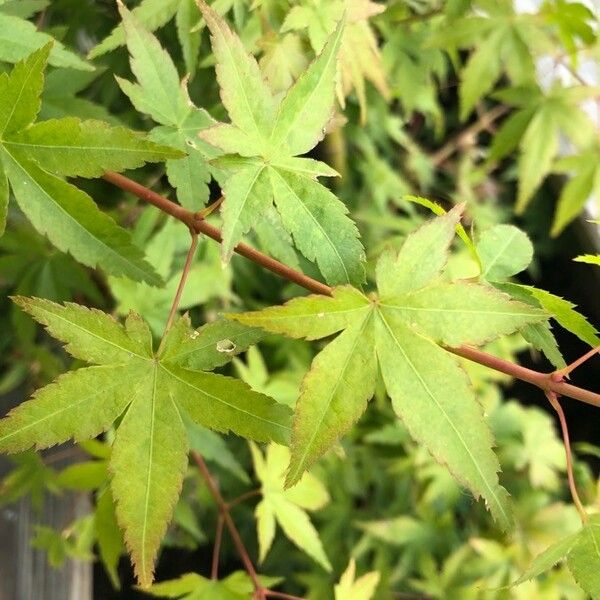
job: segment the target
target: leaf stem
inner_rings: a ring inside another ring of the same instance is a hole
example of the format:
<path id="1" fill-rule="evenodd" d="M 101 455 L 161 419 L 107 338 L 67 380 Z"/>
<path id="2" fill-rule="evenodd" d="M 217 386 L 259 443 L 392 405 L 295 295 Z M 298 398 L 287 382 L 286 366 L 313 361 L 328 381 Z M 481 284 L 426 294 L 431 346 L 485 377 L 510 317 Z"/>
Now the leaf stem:
<path id="1" fill-rule="evenodd" d="M 472 139 L 483 131 L 489 128 L 492 123 L 509 112 L 509 107 L 502 105 L 497 105 L 488 111 L 482 114 L 477 121 L 460 132 L 429 157 L 435 167 L 439 167 L 451 156 L 465 145 L 472 145 Z"/>
<path id="2" fill-rule="evenodd" d="M 211 580 L 218 580 L 218 570 L 220 553 L 224 523 L 224 519 L 222 515 L 223 514 L 219 514 L 217 523 L 213 553 L 211 569 Z"/>
<path id="3" fill-rule="evenodd" d="M 161 340 L 158 351 L 158 355 L 161 354 L 167 334 L 172 326 L 178 309 L 181 298 L 189 273 L 198 243 L 198 234 L 194 229 L 190 229 L 191 233 L 191 241 L 184 266 L 178 286 Z"/>
<path id="4" fill-rule="evenodd" d="M 226 504 L 229 511 L 234 507 L 238 505 L 248 499 L 259 495 L 262 493 L 261 489 L 256 489 L 247 492 L 239 496 Z"/>
<path id="5" fill-rule="evenodd" d="M 588 516 L 578 494 L 575 482 L 573 470 L 572 452 L 570 444 L 569 434 L 566 419 L 556 393 L 547 390 L 546 396 L 558 415 L 561 427 L 566 457 L 568 482 L 572 498 L 583 524 L 587 524 Z"/>
<path id="6" fill-rule="evenodd" d="M 551 391 L 559 395 L 571 398 L 600 408 L 600 394 L 560 381 L 554 381 L 551 374 L 534 371 L 474 348 L 463 346 L 459 348 L 446 348 L 451 352 L 462 357 L 536 386 L 545 391 Z M 156 206 L 161 210 L 183 222 L 198 233 L 202 233 L 218 242 L 222 241 L 221 231 L 208 223 L 201 216 L 190 211 L 136 182 L 119 174 L 108 172 L 103 177 L 109 182 Z M 239 254 L 286 279 L 295 283 L 313 293 L 331 296 L 333 288 L 291 268 L 284 264 L 245 244 L 238 244 L 234 250 Z"/>
<path id="7" fill-rule="evenodd" d="M 556 371 L 552 374 L 552 378 L 558 381 L 562 381 L 566 377 L 567 379 L 572 371 L 573 371 L 596 354 L 600 352 L 600 346 L 596 346 L 598 347 L 593 348 L 585 354 L 562 369 Z"/>
<path id="8" fill-rule="evenodd" d="M 237 528 L 229 512 L 227 504 L 224 500 L 203 458 L 197 451 L 191 453 L 193 459 L 197 465 L 200 473 L 205 481 L 209 490 L 219 509 L 221 517 L 227 527 L 237 551 L 248 574 L 252 581 L 256 591 L 261 593 L 258 598 L 264 598 L 264 592 L 263 587 L 260 582 L 254 566 Z"/>

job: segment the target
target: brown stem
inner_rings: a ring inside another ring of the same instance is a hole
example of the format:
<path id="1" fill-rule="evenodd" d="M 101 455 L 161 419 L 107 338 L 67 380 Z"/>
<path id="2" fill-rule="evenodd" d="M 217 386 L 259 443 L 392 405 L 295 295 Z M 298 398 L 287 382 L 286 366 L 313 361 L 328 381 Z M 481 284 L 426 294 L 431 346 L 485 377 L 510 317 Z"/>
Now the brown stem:
<path id="1" fill-rule="evenodd" d="M 534 385 L 545 391 L 552 391 L 559 395 L 569 397 L 595 406 L 600 407 L 600 394 L 560 381 L 552 381 L 551 375 L 534 371 L 474 348 L 473 347 L 446 348 L 455 354 Z M 198 233 L 202 233 L 219 242 L 223 239 L 219 229 L 209 224 L 200 217 L 164 197 L 121 175 L 114 173 L 105 173 L 104 178 L 108 181 L 144 200 L 149 202 L 191 227 Z M 295 283 L 313 293 L 331 295 L 333 288 L 291 268 L 276 260 L 244 244 L 239 244 L 234 248 L 237 253 L 290 281 Z"/>
<path id="2" fill-rule="evenodd" d="M 221 546 L 223 529 L 224 525 L 224 520 L 222 514 L 219 514 L 216 531 L 215 538 L 215 542 L 213 550 L 212 564 L 211 569 L 211 579 L 215 580 L 218 579 L 218 571 L 220 551 Z"/>
<path id="3" fill-rule="evenodd" d="M 247 492 L 239 496 L 226 504 L 229 511 L 230 510 L 239 504 L 252 497 L 257 496 L 261 494 L 261 489 L 256 489 Z"/>
<path id="4" fill-rule="evenodd" d="M 220 243 L 222 239 L 221 230 L 211 225 L 200 216 L 186 209 L 138 183 L 117 173 L 108 172 L 104 174 L 104 179 L 142 199 L 152 204 L 164 212 L 176 218 L 197 232 L 203 234 Z M 241 242 L 235 247 L 234 251 L 250 260 L 314 293 L 328 295 L 332 293 L 330 287 L 303 274 Z"/>
<path id="5" fill-rule="evenodd" d="M 264 591 L 257 574 L 251 559 L 234 522 L 228 510 L 227 505 L 222 496 L 202 456 L 197 452 L 193 451 L 191 454 L 210 492 L 218 507 L 225 524 L 227 527 L 237 551 L 248 574 L 251 579 L 256 591 L 261 593 L 264 598 Z"/>
<path id="6" fill-rule="evenodd" d="M 583 523 L 587 523 L 588 516 L 578 494 L 574 478 L 573 469 L 572 452 L 570 444 L 569 434 L 565 416 L 557 396 L 553 391 L 547 391 L 546 396 L 558 415 L 561 427 L 566 458 L 568 482 L 572 498 Z"/>
<path id="7" fill-rule="evenodd" d="M 438 150 L 430 155 L 430 159 L 435 167 L 439 167 L 452 155 L 471 140 L 475 136 L 487 129 L 498 119 L 509 111 L 509 107 L 502 105 L 498 105 L 481 115 L 477 121 L 459 133 Z"/>
<path id="8" fill-rule="evenodd" d="M 172 304 L 163 335 L 159 344 L 158 355 L 160 355 L 166 339 L 167 334 L 171 327 L 175 318 L 191 266 L 198 242 L 198 235 L 195 230 L 191 229 L 191 242 L 175 296 Z"/>

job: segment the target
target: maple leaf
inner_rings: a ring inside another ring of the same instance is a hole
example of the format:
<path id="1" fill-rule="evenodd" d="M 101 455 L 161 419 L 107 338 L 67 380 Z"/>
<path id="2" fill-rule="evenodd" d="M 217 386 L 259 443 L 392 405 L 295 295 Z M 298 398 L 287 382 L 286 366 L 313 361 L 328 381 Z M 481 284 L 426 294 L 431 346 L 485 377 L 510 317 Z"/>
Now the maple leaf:
<path id="1" fill-rule="evenodd" d="M 207 371 L 225 363 L 254 338 L 248 328 L 223 321 L 212 323 L 194 331 L 186 317 L 179 319 L 168 333 L 160 356 L 153 353 L 151 331 L 138 315 L 131 313 L 123 326 L 105 313 L 73 304 L 59 305 L 46 300 L 22 297 L 14 299 L 26 312 L 45 325 L 53 336 L 66 343 L 66 350 L 75 357 L 95 365 L 64 374 L 53 383 L 37 391 L 32 399 L 21 404 L 0 421 L 0 452 L 17 452 L 31 447 L 45 448 L 71 439 L 84 440 L 99 435 L 120 418 L 109 462 L 112 494 L 116 503 L 116 514 L 140 584 L 146 586 L 151 583 L 154 561 L 180 491 L 187 463 L 188 441 L 183 417 L 222 433 L 229 431 L 256 440 L 286 443 L 289 435 L 289 409 L 268 397 L 253 391 L 241 381 Z"/>
<path id="2" fill-rule="evenodd" d="M 593 514 L 578 532 L 567 536 L 554 543 L 532 561 L 531 565 L 521 577 L 510 585 L 515 586 L 534 578 L 549 570 L 560 561 L 566 559 L 568 567 L 577 583 L 594 599 L 600 598 L 600 516 Z"/>
<path id="3" fill-rule="evenodd" d="M 209 199 L 208 184 L 210 177 L 207 160 L 220 154 L 212 147 L 198 138 L 198 132 L 217 123 L 205 110 L 195 106 L 189 97 L 185 81 L 180 83 L 177 70 L 171 58 L 153 35 L 146 30 L 135 14 L 119 2 L 119 10 L 123 21 L 125 40 L 130 56 L 131 68 L 137 79 L 136 83 L 117 77 L 118 84 L 138 111 L 148 115 L 159 125 L 148 134 L 152 140 L 175 147 L 185 153 L 184 158 L 166 161 L 166 172 L 170 183 L 177 191 L 177 198 L 182 205 L 192 211 L 199 211 Z"/>
<path id="4" fill-rule="evenodd" d="M 250 445 L 255 472 L 261 483 L 261 491 L 263 498 L 255 510 L 259 547 L 259 555 L 261 562 L 265 559 L 274 539 L 277 522 L 288 538 L 311 557 L 326 570 L 331 570 L 331 565 L 325 553 L 317 532 L 305 511 L 321 509 L 329 500 L 329 494 L 321 482 L 310 473 L 305 473 L 299 481 L 292 487 L 285 489 L 285 472 L 290 456 L 288 448 L 274 444 L 269 445 L 264 456 L 254 443 Z"/>
<path id="5" fill-rule="evenodd" d="M 366 80 L 370 81 L 384 98 L 388 99 L 390 94 L 378 46 L 377 39 L 369 23 L 369 18 L 385 12 L 385 6 L 369 0 L 304 0 L 299 6 L 294 6 L 287 16 L 282 26 L 282 31 L 299 30 L 306 29 L 312 47 L 315 52 L 321 52 L 327 38 L 334 30 L 338 21 L 345 15 L 347 24 L 343 33 L 340 50 L 340 65 L 341 77 L 337 87 L 337 96 L 341 106 L 345 107 L 345 98 L 354 89 L 359 103 L 362 123 L 366 122 L 367 115 Z"/>
<path id="6" fill-rule="evenodd" d="M 86 71 L 93 71 L 94 67 L 71 51 L 58 41 L 46 33 L 37 30 L 34 24 L 26 20 L 35 13 L 45 8 L 44 3 L 20 2 L 0 2 L 0 61 L 4 62 L 15 63 L 21 60 L 48 43 L 53 43 L 47 61 L 53 66 Z"/>
<path id="7" fill-rule="evenodd" d="M 499 463 L 492 449 L 492 437 L 467 378 L 454 357 L 443 346 L 479 345 L 531 323 L 546 320 L 546 312 L 513 300 L 490 286 L 459 281 L 450 283 L 437 280 L 447 260 L 447 252 L 460 217 L 461 206 L 444 215 L 431 221 L 409 236 L 398 253 L 391 251 L 383 252 L 377 263 L 377 293 L 366 294 L 349 286 L 334 287 L 332 297 L 310 296 L 293 300 L 284 305 L 255 312 L 227 315 L 236 321 L 293 337 L 316 339 L 342 332 L 316 356 L 303 382 L 295 413 L 291 449 L 291 459 L 286 482 L 290 486 L 360 417 L 374 392 L 379 367 L 394 409 L 414 438 L 425 446 L 438 461 L 446 465 L 459 482 L 466 486 L 477 496 L 483 496 L 491 512 L 504 528 L 510 523 L 506 491 L 498 484 Z"/>
<path id="8" fill-rule="evenodd" d="M 153 143 L 136 133 L 121 127 L 112 127 L 100 121 L 65 118 L 33 123 L 39 111 L 46 63 L 51 49 L 51 42 L 15 65 L 12 72 L 0 74 L 0 214 L 2 218 L 0 229 L 4 228 L 9 184 L 20 208 L 39 232 L 44 234 L 60 250 L 71 253 L 79 262 L 91 267 L 100 266 L 109 273 L 159 285 L 160 279 L 143 258 L 143 253 L 132 243 L 129 233 L 99 209 L 87 194 L 63 180 L 60 176 L 97 177 L 107 170 L 122 170 L 182 155 L 178 150 Z"/>
<path id="9" fill-rule="evenodd" d="M 220 123 L 201 132 L 201 138 L 227 154 L 212 162 L 225 173 L 222 187 L 225 199 L 222 210 L 223 228 L 222 257 L 228 261 L 240 238 L 255 225 L 274 202 L 285 230 L 292 236 L 299 251 L 311 261 L 315 261 L 326 279 L 332 283 L 360 283 L 364 278 L 363 251 L 355 224 L 346 216 L 347 209 L 331 192 L 317 181 L 317 176 L 333 176 L 337 173 L 322 162 L 298 157 L 312 149 L 324 135 L 325 127 L 332 114 L 337 58 L 343 31 L 343 23 L 339 24 L 319 55 L 279 102 L 264 80 L 254 57 L 246 52 L 240 40 L 216 12 L 199 0 L 199 5 L 212 35 L 212 44 L 217 64 L 216 69 L 222 100 L 232 124 Z"/>
<path id="10" fill-rule="evenodd" d="M 356 563 L 354 559 L 351 559 L 346 570 L 342 575 L 339 582 L 335 587 L 335 600 L 371 600 L 374 594 L 380 579 L 380 574 L 376 571 L 370 572 L 356 579 Z"/>
<path id="11" fill-rule="evenodd" d="M 158 583 L 143 591 L 151 595 L 162 598 L 172 598 L 182 600 L 248 600 L 254 592 L 254 584 L 246 572 L 237 571 L 220 580 L 206 578 L 196 573 L 187 573 L 176 579 Z M 279 582 L 278 578 L 269 577 L 258 575 L 259 580 L 263 586 L 271 586 Z"/>

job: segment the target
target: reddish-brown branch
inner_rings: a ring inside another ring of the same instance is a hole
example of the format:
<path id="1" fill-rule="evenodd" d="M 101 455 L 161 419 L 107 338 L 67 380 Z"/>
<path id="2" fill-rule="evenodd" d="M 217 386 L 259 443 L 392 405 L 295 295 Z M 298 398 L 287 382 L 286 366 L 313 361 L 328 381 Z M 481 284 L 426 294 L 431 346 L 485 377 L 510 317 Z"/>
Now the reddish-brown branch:
<path id="1" fill-rule="evenodd" d="M 551 374 L 537 372 L 471 347 L 463 346 L 459 348 L 449 348 L 447 349 L 457 355 L 537 386 L 545 392 L 549 391 L 596 406 L 600 408 L 600 394 L 560 381 L 554 381 Z M 222 238 L 220 230 L 206 222 L 201 215 L 193 213 L 142 185 L 116 173 L 108 172 L 103 177 L 108 181 L 178 219 L 197 232 L 202 233 L 216 241 L 221 242 Z M 244 244 L 239 244 L 234 248 L 237 253 L 290 281 L 295 283 L 311 292 L 326 295 L 332 295 L 331 287 L 291 268 L 259 251 Z"/>
<path id="2" fill-rule="evenodd" d="M 546 396 L 550 403 L 557 413 L 559 418 L 562 434 L 566 457 L 566 461 L 568 481 L 571 494 L 574 503 L 584 525 L 588 520 L 588 516 L 578 494 L 574 477 L 573 469 L 572 452 L 567 424 L 565 416 L 556 394 L 551 391 L 547 391 Z"/>
<path id="3" fill-rule="evenodd" d="M 142 199 L 152 204 L 164 212 L 176 218 L 198 233 L 201 233 L 220 243 L 222 239 L 221 231 L 207 222 L 201 215 L 190 211 L 136 182 L 117 173 L 109 172 L 104 174 L 104 179 Z M 326 285 L 311 278 L 264 254 L 245 244 L 241 243 L 234 248 L 235 252 L 290 281 L 314 293 L 321 294 L 331 294 L 331 288 Z"/>

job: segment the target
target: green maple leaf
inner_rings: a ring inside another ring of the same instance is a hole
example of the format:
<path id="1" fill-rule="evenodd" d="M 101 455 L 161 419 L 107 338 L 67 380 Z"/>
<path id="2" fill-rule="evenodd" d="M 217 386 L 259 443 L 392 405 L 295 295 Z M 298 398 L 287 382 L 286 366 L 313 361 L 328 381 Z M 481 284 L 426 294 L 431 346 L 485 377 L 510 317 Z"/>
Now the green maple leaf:
<path id="1" fill-rule="evenodd" d="M 533 246 L 527 235 L 516 227 L 511 225 L 497 225 L 481 233 L 477 242 L 476 251 L 481 267 L 480 278 L 494 285 L 499 281 L 516 275 L 528 267 L 533 257 Z M 535 348 L 543 353 L 557 369 L 564 368 L 566 364 L 561 354 L 556 340 L 548 322 L 529 323 L 520 330 L 523 338 Z M 517 300 L 540 306 L 527 292 L 518 293 L 518 288 L 513 288 L 512 296 Z M 502 283 L 498 287 L 502 290 Z"/>
<path id="2" fill-rule="evenodd" d="M 94 71 L 93 66 L 66 48 L 59 42 L 46 33 L 37 30 L 34 24 L 26 20 L 31 15 L 43 9 L 49 3 L 0 2 L 0 61 L 4 62 L 15 63 L 26 58 L 30 54 L 51 42 L 52 46 L 48 59 L 49 63 L 54 66 L 87 71 Z M 26 4 L 29 4 L 28 10 L 24 10 Z"/>
<path id="3" fill-rule="evenodd" d="M 106 170 L 122 170 L 180 155 L 179 151 L 148 141 L 138 134 L 120 127 L 112 127 L 99 121 L 65 118 L 33 123 L 39 111 L 46 62 L 51 48 L 48 44 L 17 64 L 10 74 L 0 74 L 0 216 L 5 216 L 9 184 L 20 208 L 38 231 L 44 234 L 60 250 L 71 253 L 78 261 L 88 266 L 100 266 L 109 273 L 158 284 L 161 280 L 143 258 L 143 254 L 131 241 L 130 235 L 97 207 L 87 194 L 65 181 L 60 176 L 98 177 Z"/>
<path id="4" fill-rule="evenodd" d="M 222 258 L 229 260 L 235 246 L 246 232 L 252 229 L 274 202 L 283 225 L 302 254 L 316 263 L 327 280 L 332 283 L 360 283 L 364 280 L 363 252 L 355 225 L 347 216 L 345 206 L 326 188 L 317 181 L 318 175 L 331 176 L 337 173 L 319 161 L 297 157 L 310 151 L 324 135 L 326 125 L 332 113 L 338 53 L 343 33 L 343 23 L 339 24 L 320 54 L 280 101 L 276 100 L 264 79 L 253 56 L 247 54 L 241 42 L 219 15 L 201 1 L 200 6 L 211 33 L 221 97 L 232 123 L 220 123 L 201 132 L 199 137 L 228 154 L 213 162 L 225 172 L 226 180 L 222 186 L 225 199 L 222 210 L 223 224 Z"/>
<path id="5" fill-rule="evenodd" d="M 176 579 L 158 583 L 143 591 L 153 596 L 163 598 L 170 598 L 182 600 L 250 600 L 254 591 L 254 584 L 246 572 L 237 571 L 222 580 L 215 580 L 206 578 L 196 573 L 187 573 Z M 280 580 L 271 577 L 259 576 L 259 580 L 263 586 L 275 585 Z"/>
<path id="6" fill-rule="evenodd" d="M 326 570 L 331 570 L 331 565 L 325 553 L 317 532 L 305 510 L 318 510 L 328 503 L 329 495 L 322 483 L 310 473 L 305 473 L 293 487 L 285 490 L 285 473 L 290 457 L 288 448 L 274 444 L 269 444 L 264 457 L 255 444 L 251 444 L 251 449 L 255 472 L 261 483 L 261 491 L 263 498 L 256 508 L 255 512 L 259 545 L 259 557 L 263 562 L 272 544 L 278 523 L 288 538 Z"/>
<path id="7" fill-rule="evenodd" d="M 342 332 L 316 356 L 303 382 L 295 413 L 291 450 L 291 460 L 286 482 L 290 485 L 360 417 L 374 392 L 379 367 L 394 409 L 414 438 L 423 443 L 437 460 L 446 465 L 456 478 L 477 496 L 483 496 L 496 519 L 505 527 L 510 523 L 506 492 L 498 483 L 499 463 L 492 450 L 492 437 L 467 379 L 454 357 L 443 347 L 464 344 L 478 345 L 524 326 L 547 318 L 543 311 L 513 300 L 489 286 L 464 282 L 439 282 L 438 277 L 447 260 L 447 251 L 460 216 L 460 206 L 450 212 L 430 222 L 407 238 L 399 253 L 391 251 L 382 253 L 377 265 L 377 293 L 366 295 L 351 286 L 334 287 L 332 297 L 312 296 L 293 300 L 284 305 L 255 312 L 228 315 L 231 319 L 293 337 L 316 339 Z"/>
<path id="8" fill-rule="evenodd" d="M 570 174 L 570 178 L 562 188 L 552 226 L 551 234 L 555 236 L 561 233 L 565 227 L 577 217 L 591 197 L 595 197 L 597 205 L 600 205 L 600 144 L 596 142 L 593 146 L 579 154 L 560 159 L 555 165 L 554 170 L 563 173 Z"/>
<path id="9" fill-rule="evenodd" d="M 600 599 L 600 516 L 594 514 L 583 526 L 581 530 L 565 537 L 549 547 L 532 561 L 531 565 L 521 577 L 511 585 L 515 586 L 534 578 L 549 570 L 560 561 L 566 559 L 568 567 L 576 581 L 590 596 L 594 600 Z"/>
<path id="10" fill-rule="evenodd" d="M 490 160 L 499 160 L 518 147 L 520 151 L 518 161 L 518 193 L 516 207 L 518 213 L 523 211 L 544 179 L 553 170 L 553 162 L 559 150 L 560 135 L 564 134 L 578 147 L 590 148 L 594 139 L 594 130 L 589 118 L 580 107 L 581 102 L 594 94 L 593 90 L 584 86 L 554 87 L 544 94 L 537 88 L 527 87 L 508 89 L 497 94 L 500 99 L 519 108 L 505 121 L 495 137 L 490 149 Z M 594 156 L 598 151 L 590 150 L 591 156 L 584 152 L 579 160 L 573 157 L 557 164 L 557 170 L 574 169 L 579 172 L 564 189 L 553 227 L 553 234 L 557 234 L 573 216 L 574 207 L 581 203 L 581 195 L 587 190 L 593 191 L 595 172 L 588 167 L 595 166 Z"/>
<path id="11" fill-rule="evenodd" d="M 321 52 L 330 34 L 336 29 L 336 25 L 345 14 L 346 24 L 340 46 L 340 68 L 341 76 L 337 86 L 337 96 L 341 106 L 345 107 L 345 98 L 354 89 L 360 106 L 361 122 L 366 122 L 367 114 L 366 81 L 370 81 L 385 99 L 389 99 L 389 90 L 376 36 L 368 20 L 385 11 L 385 5 L 368 0 L 304 0 L 290 10 L 282 26 L 282 32 L 293 30 L 306 30 L 313 50 L 317 53 Z"/>
<path id="12" fill-rule="evenodd" d="M 510 3 L 488 3 L 485 8 L 486 15 L 470 16 L 457 19 L 448 19 L 446 26 L 433 36 L 432 44 L 438 47 L 447 49 L 451 47 L 469 49 L 475 47 L 461 72 L 460 101 L 460 116 L 463 121 L 468 117 L 480 99 L 492 89 L 505 71 L 513 85 L 525 85 L 535 80 L 535 66 L 532 54 L 553 47 L 549 35 L 538 25 L 537 16 L 525 13 L 517 15 Z"/>
<path id="13" fill-rule="evenodd" d="M 32 447 L 45 448 L 72 438 L 77 441 L 95 437 L 110 427 L 121 417 L 110 457 L 111 491 L 116 503 L 116 514 L 139 581 L 144 586 L 151 584 L 154 561 L 180 491 L 187 462 L 188 442 L 183 416 L 211 429 L 223 432 L 230 431 L 260 441 L 274 440 L 286 444 L 289 432 L 289 409 L 252 390 L 241 381 L 206 371 L 223 364 L 252 338 L 237 335 L 235 347 L 231 341 L 236 332 L 228 322 L 215 322 L 194 332 L 185 317 L 178 320 L 167 336 L 161 355 L 154 355 L 150 330 L 140 317 L 131 312 L 123 326 L 104 313 L 72 304 L 59 305 L 42 299 L 17 298 L 16 302 L 37 320 L 45 325 L 51 334 L 66 343 L 66 350 L 77 358 L 97 365 L 67 373 L 51 384 L 37 391 L 33 398 L 19 406 L 0 422 L 0 451 L 16 452 Z M 238 334 L 249 330 L 237 326 Z"/>
<path id="14" fill-rule="evenodd" d="M 198 132 L 216 123 L 205 110 L 196 107 L 189 98 L 185 83 L 180 84 L 178 72 L 170 56 L 160 45 L 157 39 L 147 31 L 135 15 L 120 4 L 119 8 L 123 21 L 125 39 L 130 56 L 131 68 L 137 79 L 137 84 L 117 77 L 117 82 L 138 111 L 147 114 L 160 125 L 149 132 L 152 140 L 178 148 L 187 154 L 183 159 L 165 161 L 168 180 L 176 189 L 179 202 L 185 207 L 194 211 L 200 210 L 209 198 L 208 184 L 210 177 L 207 160 L 218 155 L 213 148 L 198 138 Z"/>

